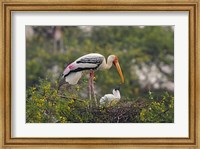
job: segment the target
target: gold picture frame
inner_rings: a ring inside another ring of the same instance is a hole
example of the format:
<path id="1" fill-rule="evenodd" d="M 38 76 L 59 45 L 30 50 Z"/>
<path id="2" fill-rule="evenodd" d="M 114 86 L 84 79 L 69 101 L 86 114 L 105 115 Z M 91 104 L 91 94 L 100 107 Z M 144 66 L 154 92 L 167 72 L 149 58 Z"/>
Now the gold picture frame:
<path id="1" fill-rule="evenodd" d="M 1 102 L 0 107 L 1 111 L 0 122 L 0 140 L 2 148 L 66 148 L 64 147 L 73 148 L 149 148 L 176 148 L 195 149 L 200 148 L 200 110 L 200 98 L 199 88 L 200 64 L 200 41 L 199 43 L 200 35 L 200 0 L 182 0 L 184 1 L 176 0 L 172 1 L 168 0 L 118 0 L 117 1 L 113 0 L 105 1 L 107 0 L 96 0 L 92 1 L 86 0 L 71 1 L 57 0 L 59 1 L 47 0 L 38 1 L 36 0 L 31 1 L 21 0 L 1 0 L 1 34 L 1 42 L 0 46 L 1 50 L 0 54 L 1 58 L 0 65 L 1 63 L 1 83 L 0 90 Z M 11 38 L 12 34 L 11 27 L 11 11 L 188 11 L 189 13 L 189 86 L 189 138 L 107 138 L 103 139 L 99 138 L 76 139 L 68 138 L 13 138 L 11 136 L 11 72 L 12 74 L 11 65 Z"/>

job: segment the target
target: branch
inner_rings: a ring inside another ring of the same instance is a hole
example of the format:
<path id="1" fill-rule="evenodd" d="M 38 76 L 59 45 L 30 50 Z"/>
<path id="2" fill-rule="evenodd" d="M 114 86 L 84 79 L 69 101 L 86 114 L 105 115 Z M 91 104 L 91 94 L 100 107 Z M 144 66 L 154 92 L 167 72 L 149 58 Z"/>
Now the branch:
<path id="1" fill-rule="evenodd" d="M 58 95 L 58 97 L 65 98 L 66 99 L 70 99 L 79 101 L 83 102 L 85 101 L 75 98 L 69 97 L 62 95 Z"/>

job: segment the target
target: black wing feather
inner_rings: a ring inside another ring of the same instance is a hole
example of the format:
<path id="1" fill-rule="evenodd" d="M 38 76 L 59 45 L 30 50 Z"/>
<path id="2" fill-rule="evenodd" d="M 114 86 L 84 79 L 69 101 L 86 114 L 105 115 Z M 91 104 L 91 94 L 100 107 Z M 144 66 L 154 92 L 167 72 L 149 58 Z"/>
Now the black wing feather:
<path id="1" fill-rule="evenodd" d="M 96 64 L 96 67 L 92 68 L 88 67 L 81 68 L 77 68 L 73 70 L 72 70 L 67 74 L 63 77 L 65 77 L 69 75 L 70 73 L 82 71 L 86 70 L 90 70 L 93 69 L 94 70 L 98 68 L 99 66 L 100 65 L 101 65 L 104 59 L 104 57 L 94 57 L 96 58 L 92 57 L 89 58 L 85 57 L 87 58 L 82 58 L 79 60 L 75 62 L 78 63 L 87 63 Z"/>
<path id="2" fill-rule="evenodd" d="M 76 62 L 79 63 L 88 63 L 100 65 L 103 61 L 103 57 L 94 57 L 96 58 L 93 57 L 89 58 L 83 58 Z"/>

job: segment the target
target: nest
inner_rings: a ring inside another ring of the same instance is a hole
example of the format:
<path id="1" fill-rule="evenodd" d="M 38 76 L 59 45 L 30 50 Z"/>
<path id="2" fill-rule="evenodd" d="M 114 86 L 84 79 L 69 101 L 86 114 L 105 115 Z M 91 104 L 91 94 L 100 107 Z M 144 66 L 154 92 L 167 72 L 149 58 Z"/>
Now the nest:
<path id="1" fill-rule="evenodd" d="M 139 116 L 141 109 L 147 106 L 147 105 L 145 102 L 137 100 L 138 101 L 121 102 L 115 105 L 116 106 L 104 107 L 99 107 L 90 109 L 91 114 L 93 115 L 93 120 L 90 122 L 99 123 L 137 123 L 137 117 Z"/>

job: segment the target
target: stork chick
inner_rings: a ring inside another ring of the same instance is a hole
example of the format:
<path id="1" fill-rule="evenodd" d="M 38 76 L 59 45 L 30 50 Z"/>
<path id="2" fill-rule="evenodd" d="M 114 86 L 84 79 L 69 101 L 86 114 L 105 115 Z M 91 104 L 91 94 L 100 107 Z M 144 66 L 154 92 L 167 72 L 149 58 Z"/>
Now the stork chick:
<path id="1" fill-rule="evenodd" d="M 102 97 L 101 97 L 100 101 L 100 105 L 103 106 L 111 106 L 115 104 L 119 101 L 121 97 L 120 93 L 119 89 L 120 90 L 119 86 L 118 88 L 113 89 L 112 93 L 114 94 L 106 94 Z"/>

